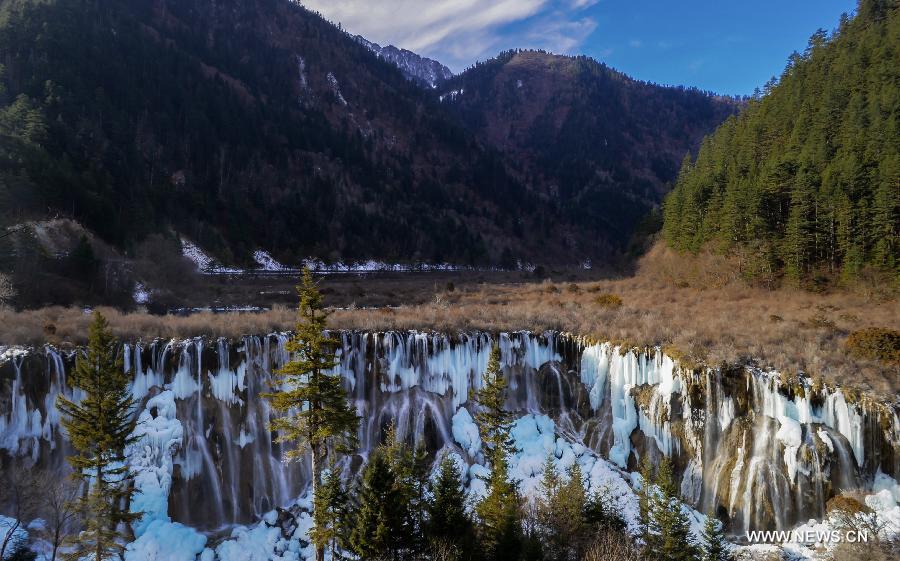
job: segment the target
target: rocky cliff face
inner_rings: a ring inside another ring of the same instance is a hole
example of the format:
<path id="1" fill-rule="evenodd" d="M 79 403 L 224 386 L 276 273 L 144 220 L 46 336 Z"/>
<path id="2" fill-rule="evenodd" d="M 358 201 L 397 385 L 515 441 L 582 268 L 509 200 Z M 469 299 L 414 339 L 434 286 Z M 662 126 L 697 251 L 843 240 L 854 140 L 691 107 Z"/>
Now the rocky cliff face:
<path id="1" fill-rule="evenodd" d="M 736 534 L 748 529 L 782 529 L 823 515 L 826 501 L 842 490 L 871 488 L 877 482 L 900 476 L 900 424 L 895 406 L 804 382 L 785 383 L 775 374 L 745 368 L 688 370 L 657 349 L 627 349 L 557 333 L 456 334 L 342 332 L 339 372 L 361 418 L 359 452 L 343 464 L 349 476 L 380 440 L 387 425 L 395 421 L 401 437 L 423 444 L 433 456 L 442 449 L 458 455 L 472 484 L 483 463 L 477 428 L 471 421 L 470 391 L 479 387 L 492 342 L 500 342 L 503 366 L 510 379 L 509 408 L 531 420 L 563 462 L 591 455 L 620 480 L 630 483 L 640 457 L 666 454 L 675 460 L 684 500 L 701 512 L 716 511 Z M 172 453 L 165 494 L 171 519 L 205 531 L 256 520 L 275 508 L 291 505 L 303 492 L 309 476 L 308 466 L 281 463 L 283 450 L 267 427 L 271 412 L 259 394 L 268 388 L 273 370 L 288 360 L 283 333 L 234 341 L 198 339 L 125 345 L 126 368 L 133 374 L 133 391 L 148 422 L 166 418 L 179 425 L 178 437 L 153 445 Z M 51 348 L 5 351 L 0 371 L 0 455 L 4 469 L 33 468 L 64 471 L 68 446 L 54 405 L 57 394 L 73 395 L 66 382 L 76 352 Z M 536 478 L 546 451 L 541 447 L 531 465 L 522 457 L 516 465 L 524 482 Z M 524 455 L 532 440 L 522 435 L 520 447 Z"/>
<path id="2" fill-rule="evenodd" d="M 354 38 L 361 44 L 383 59 L 398 67 L 407 78 L 425 87 L 436 88 L 445 81 L 453 77 L 452 71 L 438 61 L 419 55 L 411 51 L 390 45 L 383 47 L 376 43 L 369 41 L 358 34 Z"/>

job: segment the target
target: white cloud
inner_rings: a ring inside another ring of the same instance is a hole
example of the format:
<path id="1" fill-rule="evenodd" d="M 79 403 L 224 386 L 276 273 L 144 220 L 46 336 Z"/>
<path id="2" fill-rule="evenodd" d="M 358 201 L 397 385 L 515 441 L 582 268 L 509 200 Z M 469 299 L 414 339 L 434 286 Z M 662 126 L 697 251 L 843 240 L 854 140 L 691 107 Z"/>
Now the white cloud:
<path id="1" fill-rule="evenodd" d="M 565 53 L 578 46 L 596 27 L 596 22 L 581 11 L 596 4 L 598 0 L 309 0 L 303 0 L 303 4 L 353 33 L 358 33 L 375 42 L 399 46 L 439 60 L 457 71 L 480 59 L 488 58 L 504 48 L 533 47 Z"/>

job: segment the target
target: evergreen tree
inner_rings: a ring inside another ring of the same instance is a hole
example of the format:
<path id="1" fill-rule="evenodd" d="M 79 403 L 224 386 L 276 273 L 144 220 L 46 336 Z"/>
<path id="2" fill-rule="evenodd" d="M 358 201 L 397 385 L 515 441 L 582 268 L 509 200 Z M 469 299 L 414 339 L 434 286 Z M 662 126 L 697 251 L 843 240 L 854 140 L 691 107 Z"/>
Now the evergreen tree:
<path id="1" fill-rule="evenodd" d="M 814 204 L 814 190 L 808 175 L 802 175 L 797 180 L 798 186 L 792 191 L 784 242 L 785 246 L 784 257 L 786 275 L 794 279 L 799 279 L 807 274 L 809 268 L 809 264 L 813 259 L 813 250 L 814 224 L 812 219 Z"/>
<path id="2" fill-rule="evenodd" d="M 323 473 L 321 484 L 316 489 L 313 506 L 318 522 L 310 531 L 310 537 L 315 544 L 323 544 L 330 549 L 332 559 L 338 559 L 338 548 L 348 548 L 350 544 L 346 537 L 349 532 L 348 520 L 349 498 L 339 471 L 333 464 L 330 469 Z"/>
<path id="3" fill-rule="evenodd" d="M 76 506 L 83 518 L 84 529 L 64 557 L 69 560 L 74 561 L 89 557 L 99 561 L 122 555 L 127 535 L 124 527 L 140 517 L 142 513 L 128 512 L 128 503 L 133 491 L 129 472 L 124 455 L 126 446 L 135 440 L 131 436 L 136 422 L 134 413 L 135 403 L 128 387 L 129 381 L 124 371 L 121 349 L 114 337 L 107 321 L 100 312 L 95 311 L 93 320 L 89 328 L 87 355 L 78 357 L 75 368 L 69 380 L 73 388 L 83 392 L 83 397 L 78 404 L 60 395 L 56 405 L 63 415 L 62 423 L 76 454 L 67 458 L 75 471 L 75 475 L 89 484 L 87 494 L 79 499 Z"/>
<path id="4" fill-rule="evenodd" d="M 508 462 L 506 454 L 494 452 L 494 458 L 491 464 L 491 471 L 487 479 L 487 494 L 477 506 L 479 542 L 488 561 L 515 561 L 519 559 L 522 543 L 521 499 L 516 484 L 510 480 L 508 473 Z"/>
<path id="5" fill-rule="evenodd" d="M 701 544 L 699 561 L 730 561 L 731 557 L 728 550 L 727 544 L 721 522 L 711 513 L 707 515 L 704 526 L 703 539 L 703 543 Z"/>
<path id="6" fill-rule="evenodd" d="M 649 454 L 645 453 L 641 459 L 640 465 L 641 487 L 638 493 L 639 505 L 639 516 L 641 535 L 642 540 L 647 548 L 652 548 L 655 543 L 655 534 L 651 532 L 651 522 L 650 518 L 651 504 L 651 498 L 653 495 L 653 466 L 650 460 Z"/>
<path id="7" fill-rule="evenodd" d="M 294 358 L 276 373 L 279 384 L 271 393 L 262 394 L 271 402 L 273 410 L 285 414 L 270 421 L 272 430 L 278 431 L 278 442 L 295 445 L 284 454 L 289 460 L 300 459 L 309 450 L 312 463 L 312 494 L 316 496 L 324 460 L 330 448 L 338 452 L 347 452 L 355 449 L 358 418 L 349 404 L 340 376 L 328 372 L 337 366 L 335 355 L 339 342 L 326 332 L 328 313 L 324 307 L 322 297 L 308 269 L 304 268 L 301 282 L 297 288 L 299 298 L 298 317 L 294 335 L 286 347 Z M 326 535 L 327 520 L 320 518 L 318 511 L 313 510 L 314 535 Z M 316 561 L 323 561 L 326 542 L 319 540 L 316 544 Z M 321 526 L 322 532 L 316 531 Z"/>
<path id="8" fill-rule="evenodd" d="M 651 549 L 659 559 L 669 561 L 695 561 L 697 553 L 696 546 L 690 533 L 690 522 L 683 510 L 673 473 L 672 461 L 665 456 L 657 469 L 656 486 L 650 498 L 649 531 L 651 535 Z"/>
<path id="9" fill-rule="evenodd" d="M 583 480 L 583 476 L 580 465 L 576 462 L 567 470 L 568 480 L 560 488 L 558 505 L 557 534 L 563 538 L 560 549 L 563 555 L 561 558 L 578 561 L 582 558 L 588 547 L 590 538 L 585 518 L 585 513 L 588 502 Z"/>
<path id="10" fill-rule="evenodd" d="M 395 529 L 400 535 L 400 548 L 407 557 L 422 550 L 424 543 L 426 500 L 426 490 L 429 466 L 425 449 L 421 445 L 414 450 L 403 440 L 398 438 L 396 427 L 393 423 L 387 432 L 383 446 L 395 484 L 403 505 L 402 526 Z"/>
<path id="11" fill-rule="evenodd" d="M 402 533 L 407 523 L 407 510 L 402 493 L 390 468 L 390 464 L 384 449 L 380 447 L 372 455 L 363 471 L 361 483 L 357 493 L 358 508 L 355 513 L 355 522 L 350 534 L 350 543 L 352 551 L 364 559 L 402 559 L 404 540 Z"/>
<path id="12" fill-rule="evenodd" d="M 503 375 L 500 363 L 500 346 L 494 345 L 489 356 L 489 361 L 483 377 L 484 385 L 476 394 L 475 400 L 479 407 L 475 419 L 483 434 L 483 441 L 488 449 L 487 453 L 491 455 L 495 452 L 511 453 L 510 429 L 512 424 L 513 416 L 505 407 L 508 382 Z"/>
<path id="13" fill-rule="evenodd" d="M 543 466 L 542 477 L 540 487 L 540 493 L 536 501 L 537 520 L 540 533 L 543 537 L 542 541 L 546 544 L 547 555 L 548 559 L 561 559 L 564 547 L 564 537 L 560 531 L 561 497 L 562 480 L 557 470 L 554 452 L 549 452 Z"/>
<path id="14" fill-rule="evenodd" d="M 619 532 L 624 531 L 627 526 L 619 510 L 611 501 L 607 489 L 602 489 L 592 493 L 588 496 L 585 506 L 584 518 L 589 532 L 595 533 L 607 530 L 611 530 Z"/>
<path id="15" fill-rule="evenodd" d="M 484 386 L 478 391 L 476 399 L 479 409 L 476 418 L 485 435 L 483 439 L 487 446 L 485 455 L 489 460 L 491 471 L 487 479 L 487 494 L 476 507 L 480 544 L 488 561 L 517 560 L 521 551 L 522 539 L 521 500 L 516 483 L 509 478 L 508 455 L 513 451 L 510 436 L 512 416 L 505 408 L 507 382 L 501 370 L 499 347 L 493 346 L 484 376 Z"/>
<path id="16" fill-rule="evenodd" d="M 743 249 L 760 261 L 751 263 L 745 274 L 767 278 L 783 272 L 792 281 L 801 282 L 826 267 L 845 283 L 851 283 L 862 269 L 872 267 L 895 277 L 900 273 L 900 261 L 894 255 L 900 241 L 900 143 L 896 142 L 900 103 L 900 72 L 895 55 L 900 47 L 900 4 L 894 1 L 860 0 L 855 18 L 843 18 L 837 32 L 816 31 L 803 54 L 792 54 L 782 75 L 766 84 L 766 96 L 750 101 L 739 116 L 730 118 L 703 142 L 695 160 L 687 159 L 664 205 L 663 237 L 675 249 L 695 252 L 705 245 L 724 250 Z"/>
<path id="17" fill-rule="evenodd" d="M 441 460 L 436 478 L 431 487 L 431 497 L 426 504 L 427 519 L 426 538 L 431 547 L 449 544 L 455 545 L 460 551 L 464 559 L 469 558 L 473 552 L 474 540 L 474 529 L 472 521 L 466 509 L 466 499 L 464 490 L 461 484 L 461 474 L 455 460 L 448 454 Z"/>

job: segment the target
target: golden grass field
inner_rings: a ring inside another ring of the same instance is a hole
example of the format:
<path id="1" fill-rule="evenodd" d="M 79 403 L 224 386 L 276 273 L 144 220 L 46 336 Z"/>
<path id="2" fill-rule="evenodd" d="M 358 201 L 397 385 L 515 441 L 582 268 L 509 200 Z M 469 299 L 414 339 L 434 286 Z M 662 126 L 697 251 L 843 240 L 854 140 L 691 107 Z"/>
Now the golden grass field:
<path id="1" fill-rule="evenodd" d="M 662 345 L 685 361 L 715 365 L 753 359 L 759 366 L 774 368 L 790 376 L 799 371 L 833 382 L 890 396 L 900 393 L 900 365 L 850 357 L 844 346 L 850 332 L 873 326 L 900 330 L 900 307 L 892 292 L 881 286 L 817 293 L 787 287 L 774 290 L 751 287 L 738 279 L 730 262 L 712 255 L 702 256 L 685 265 L 685 258 L 657 245 L 645 256 L 634 275 L 595 281 L 564 282 L 525 280 L 504 282 L 419 286 L 415 295 L 393 294 L 397 305 L 372 308 L 358 307 L 352 302 L 331 302 L 340 306 L 330 318 L 332 328 L 369 330 L 410 329 L 446 331 L 477 330 L 556 330 L 634 345 Z M 294 321 L 294 311 L 282 305 L 262 313 L 198 313 L 187 316 L 160 316 L 104 310 L 118 336 L 128 340 L 210 335 L 231 337 L 290 329 Z M 83 342 L 89 317 L 79 309 L 46 308 L 22 312 L 0 309 L 0 344 L 22 344 Z M 328 289 L 330 280 L 324 279 L 323 288 Z M 365 287 L 365 279 L 354 282 Z M 415 303 L 402 304 L 407 297 Z"/>

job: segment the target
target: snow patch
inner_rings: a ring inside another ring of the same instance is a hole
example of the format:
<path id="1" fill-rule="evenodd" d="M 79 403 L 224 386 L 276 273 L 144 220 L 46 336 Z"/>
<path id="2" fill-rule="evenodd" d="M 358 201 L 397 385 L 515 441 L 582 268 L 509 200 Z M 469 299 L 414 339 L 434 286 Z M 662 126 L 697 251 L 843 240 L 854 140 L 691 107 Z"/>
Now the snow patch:
<path id="1" fill-rule="evenodd" d="M 235 274 L 244 272 L 240 269 L 225 267 L 218 263 L 210 256 L 204 252 L 201 248 L 185 238 L 181 238 L 182 254 L 196 265 L 198 270 L 203 273 L 224 274 Z"/>
<path id="2" fill-rule="evenodd" d="M 151 291 L 147 289 L 143 283 L 137 282 L 132 293 L 134 302 L 141 305 L 146 304 L 150 301 L 151 295 Z"/>
<path id="3" fill-rule="evenodd" d="M 348 106 L 348 103 L 343 96 L 337 78 L 330 71 L 327 75 L 327 79 L 336 98 L 339 103 L 344 106 Z"/>
<path id="4" fill-rule="evenodd" d="M 452 432 L 454 439 L 470 457 L 474 458 L 481 449 L 482 442 L 480 437 L 479 430 L 472 417 L 466 408 L 460 407 L 454 415 L 452 419 Z"/>
<path id="5" fill-rule="evenodd" d="M 259 264 L 259 269 L 265 271 L 285 271 L 287 268 L 271 256 L 267 251 L 261 250 L 256 250 L 253 255 L 254 260 Z"/>

